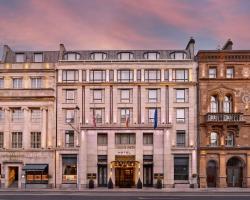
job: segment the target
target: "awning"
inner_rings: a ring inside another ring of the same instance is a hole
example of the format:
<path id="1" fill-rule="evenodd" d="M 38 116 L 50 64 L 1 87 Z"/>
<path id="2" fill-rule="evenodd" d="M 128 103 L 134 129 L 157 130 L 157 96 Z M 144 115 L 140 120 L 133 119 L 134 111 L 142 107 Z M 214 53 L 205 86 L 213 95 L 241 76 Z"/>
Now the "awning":
<path id="1" fill-rule="evenodd" d="M 47 164 L 26 164 L 23 168 L 24 171 L 45 171 L 48 166 Z"/>

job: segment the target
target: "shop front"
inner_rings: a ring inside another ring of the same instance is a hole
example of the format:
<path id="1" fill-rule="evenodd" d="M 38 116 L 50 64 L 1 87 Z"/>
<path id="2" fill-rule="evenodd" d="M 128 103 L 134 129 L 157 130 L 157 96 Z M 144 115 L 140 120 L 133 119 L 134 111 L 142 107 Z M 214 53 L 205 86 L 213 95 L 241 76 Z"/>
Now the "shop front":
<path id="1" fill-rule="evenodd" d="M 77 183 L 77 155 L 75 154 L 63 154 L 62 157 L 62 184 L 66 185 L 69 184 L 76 187 Z"/>

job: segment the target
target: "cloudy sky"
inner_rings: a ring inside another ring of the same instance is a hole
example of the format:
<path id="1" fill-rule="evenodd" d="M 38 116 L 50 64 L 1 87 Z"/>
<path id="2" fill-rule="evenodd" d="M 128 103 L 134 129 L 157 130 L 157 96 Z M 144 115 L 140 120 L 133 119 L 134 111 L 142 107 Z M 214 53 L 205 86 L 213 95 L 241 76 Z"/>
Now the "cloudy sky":
<path id="1" fill-rule="evenodd" d="M 11 47 L 18 50 L 22 49 L 43 50 L 58 50 L 60 43 L 64 43 L 67 49 L 170 49 L 185 48 L 188 39 L 192 36 L 196 39 L 196 49 L 215 49 L 229 38 L 233 40 L 235 49 L 250 49 L 250 0 L 0 0 L 0 45 L 7 44 Z"/>

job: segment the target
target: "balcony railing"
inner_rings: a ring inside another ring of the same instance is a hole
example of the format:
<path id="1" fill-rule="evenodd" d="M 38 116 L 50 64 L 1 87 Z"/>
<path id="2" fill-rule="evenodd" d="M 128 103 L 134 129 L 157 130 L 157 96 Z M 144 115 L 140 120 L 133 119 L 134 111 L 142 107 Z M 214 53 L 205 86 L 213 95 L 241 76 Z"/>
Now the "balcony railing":
<path id="1" fill-rule="evenodd" d="M 244 121 L 243 116 L 243 114 L 241 113 L 207 113 L 206 117 L 206 121 L 209 122 L 242 122 Z"/>

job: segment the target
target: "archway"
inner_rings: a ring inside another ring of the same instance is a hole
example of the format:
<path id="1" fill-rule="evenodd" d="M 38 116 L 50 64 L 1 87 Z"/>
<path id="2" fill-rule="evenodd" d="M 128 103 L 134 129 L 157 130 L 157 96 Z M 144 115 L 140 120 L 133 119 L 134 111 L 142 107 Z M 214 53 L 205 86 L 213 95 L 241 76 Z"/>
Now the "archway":
<path id="1" fill-rule="evenodd" d="M 207 170 L 206 168 L 207 174 L 207 187 L 216 187 L 217 173 L 217 165 L 216 161 L 212 160 L 210 160 L 207 164 Z"/>
<path id="2" fill-rule="evenodd" d="M 228 160 L 227 165 L 227 183 L 228 187 L 242 187 L 243 177 L 243 170 L 244 164 L 242 160 L 236 157 L 232 157 L 232 158 Z"/>

